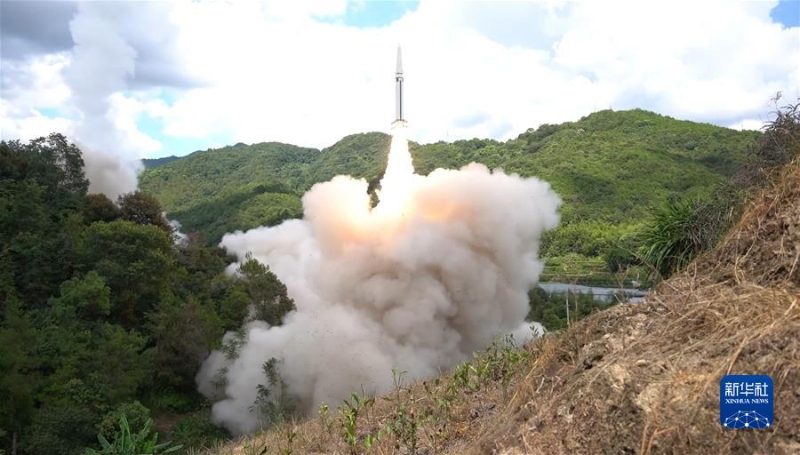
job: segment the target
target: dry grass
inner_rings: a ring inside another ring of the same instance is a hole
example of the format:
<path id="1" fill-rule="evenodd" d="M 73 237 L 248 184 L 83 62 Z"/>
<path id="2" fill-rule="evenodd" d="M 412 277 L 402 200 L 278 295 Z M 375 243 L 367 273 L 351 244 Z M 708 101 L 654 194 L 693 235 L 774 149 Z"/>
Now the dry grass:
<path id="1" fill-rule="evenodd" d="M 357 446 L 354 450 L 347 442 L 342 415 L 332 408 L 327 415 L 299 422 L 289 422 L 276 429 L 211 451 L 214 455 L 315 454 L 408 454 L 463 453 L 467 446 L 499 410 L 504 408 L 503 404 L 515 388 L 514 377 L 527 364 L 523 358 L 509 364 L 514 367 L 503 373 L 497 367 L 482 375 L 477 372 L 497 358 L 484 356 L 467 364 L 475 367 L 468 376 L 468 382 L 455 378 L 455 373 L 450 373 L 431 380 L 407 386 L 400 381 L 394 392 L 361 408 L 356 423 Z M 502 349 L 499 353 L 525 356 L 531 350 Z M 367 435 L 378 435 L 378 439 L 368 450 L 365 446 Z M 507 388 L 503 386 L 503 378 L 510 378 Z M 416 424 L 416 437 L 411 431 Z M 290 433 L 296 434 L 292 439 Z M 390 433 L 386 430 L 394 428 Z"/>
<path id="2" fill-rule="evenodd" d="M 683 273 L 661 284 L 644 304 L 618 307 L 586 319 L 555 339 L 546 340 L 540 361 L 531 368 L 523 391 L 511 405 L 511 414 L 473 448 L 472 453 L 632 453 L 750 453 L 779 454 L 800 453 L 800 273 L 797 264 L 800 253 L 800 165 L 795 163 L 782 170 L 775 185 L 761 193 L 718 249 L 700 258 Z M 775 383 L 775 425 L 767 431 L 725 431 L 718 423 L 718 381 L 726 374 L 770 374 Z M 541 393 L 540 382 L 559 382 L 552 392 Z"/>
<path id="3" fill-rule="evenodd" d="M 797 293 L 749 286 L 710 286 L 669 292 L 669 297 L 656 295 L 643 305 L 617 307 L 580 323 L 557 339 L 547 340 L 541 351 L 548 353 L 532 369 L 525 382 L 525 388 L 510 405 L 511 414 L 480 442 L 471 453 L 729 453 L 795 453 L 800 446 L 800 310 Z M 775 381 L 776 425 L 767 432 L 736 432 L 723 430 L 718 422 L 718 384 L 722 376 L 729 373 L 750 374 L 770 374 Z M 555 384 L 550 390 L 540 386 L 547 383 Z"/>
<path id="4" fill-rule="evenodd" d="M 585 319 L 562 333 L 541 339 L 526 348 L 529 358 L 518 365 L 518 373 L 506 391 L 496 374 L 485 377 L 473 393 L 457 387 L 454 373 L 398 390 L 362 411 L 357 421 L 360 447 L 356 453 L 410 454 L 409 444 L 395 434 L 383 436 L 369 451 L 362 446 L 366 435 L 388 427 L 402 405 L 413 412 L 419 424 L 416 454 L 716 454 L 727 453 L 772 454 L 800 454 L 800 212 L 800 164 L 787 165 L 773 186 L 759 194 L 718 249 L 698 259 L 683 273 L 661 284 L 642 304 L 618 306 Z M 319 418 L 292 424 L 212 452 L 216 454 L 350 454 L 336 411 L 331 410 L 328 426 Z M 775 425 L 768 430 L 736 431 L 721 428 L 718 413 L 718 388 L 721 377 L 727 374 L 770 374 L 774 381 Z M 287 430 L 297 433 L 289 448 Z"/>

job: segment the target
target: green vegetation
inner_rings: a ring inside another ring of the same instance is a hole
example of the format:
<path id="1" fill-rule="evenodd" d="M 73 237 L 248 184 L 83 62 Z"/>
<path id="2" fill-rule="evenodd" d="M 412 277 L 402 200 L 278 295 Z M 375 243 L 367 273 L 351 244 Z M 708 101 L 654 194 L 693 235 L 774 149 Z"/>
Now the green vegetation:
<path id="1" fill-rule="evenodd" d="M 668 276 L 674 272 L 681 269 L 691 262 L 701 247 L 698 239 L 693 237 L 696 230 L 693 225 L 695 219 L 694 215 L 698 208 L 699 202 L 689 199 L 681 200 L 667 201 L 664 206 L 654 210 L 654 218 L 651 225 L 644 235 L 644 241 L 647 246 L 644 256 L 645 261 L 652 265 L 654 271 L 663 276 Z"/>
<path id="2" fill-rule="evenodd" d="M 642 259 L 650 266 L 649 275 L 659 278 L 666 278 L 683 268 L 703 252 L 711 250 L 719 241 L 735 220 L 739 219 L 746 197 L 767 182 L 769 174 L 780 169 L 800 154 L 800 102 L 779 107 L 780 92 L 773 100 L 775 104 L 775 119 L 765 125 L 764 134 L 748 148 L 744 164 L 728 179 L 716 185 L 706 197 L 694 199 L 689 197 L 666 201 L 660 206 L 654 208 L 650 219 L 643 233 Z"/>
<path id="3" fill-rule="evenodd" d="M 218 345 L 224 331 L 238 328 L 248 319 L 248 309 L 253 308 L 252 317 L 278 325 L 295 304 L 286 296 L 286 288 L 269 269 L 253 260 L 244 261 L 236 278 L 223 273 L 232 260 L 219 248 L 205 245 L 197 235 L 177 244 L 156 198 L 140 192 L 123 195 L 115 202 L 102 195 L 89 195 L 81 152 L 62 135 L 55 134 L 26 143 L 0 141 L 0 404 L 0 452 L 21 455 L 75 455 L 79 453 L 135 454 L 169 453 L 168 446 L 157 443 L 151 420 L 178 415 L 177 424 L 163 426 L 165 438 L 203 444 L 222 432 L 208 424 L 187 428 L 186 421 L 202 416 L 209 403 L 196 392 L 195 378 L 202 359 Z"/>
<path id="4" fill-rule="evenodd" d="M 530 309 L 527 320 L 540 322 L 546 330 L 552 332 L 561 330 L 599 310 L 605 309 L 618 303 L 627 301 L 627 297 L 621 292 L 610 301 L 596 298 L 590 293 L 566 292 L 557 292 L 549 293 L 537 286 L 529 292 Z"/>
<path id="5" fill-rule="evenodd" d="M 146 159 L 142 160 L 144 165 L 145 169 L 149 169 L 155 167 L 157 167 L 161 165 L 166 164 L 172 161 L 179 159 L 180 158 L 176 156 L 172 155 L 170 156 L 161 158 L 151 159 Z"/>
<path id="6" fill-rule="evenodd" d="M 548 181 L 563 199 L 561 227 L 546 237 L 541 250 L 546 258 L 558 258 L 574 252 L 586 258 L 598 258 L 605 263 L 603 281 L 614 282 L 613 274 L 639 264 L 642 230 L 652 207 L 679 197 L 703 198 L 744 165 L 747 146 L 761 136 L 756 132 L 741 132 L 710 125 L 678 120 L 642 110 L 596 112 L 578 121 L 534 128 L 507 142 L 478 139 L 424 145 L 410 144 L 417 172 L 425 175 L 437 168 L 458 168 L 473 161 L 527 177 L 532 175 Z M 314 185 L 341 173 L 368 180 L 370 192 L 377 187 L 385 165 L 390 137 L 380 133 L 351 135 L 323 151 L 276 143 L 246 144 L 199 152 L 144 171 L 140 187 L 159 198 L 171 217 L 181 222 L 183 231 L 200 231 L 211 244 L 216 244 L 226 232 L 279 223 L 283 220 L 302 216 L 300 197 Z"/>
<path id="7" fill-rule="evenodd" d="M 147 420 L 139 432 L 132 432 L 125 415 L 120 416 L 120 430 L 112 444 L 101 434 L 97 437 L 103 449 L 99 451 L 90 448 L 85 450 L 84 455 L 159 455 L 177 452 L 182 446 L 173 444 L 169 442 L 157 443 L 158 438 L 158 434 L 151 431 L 152 420 Z"/>

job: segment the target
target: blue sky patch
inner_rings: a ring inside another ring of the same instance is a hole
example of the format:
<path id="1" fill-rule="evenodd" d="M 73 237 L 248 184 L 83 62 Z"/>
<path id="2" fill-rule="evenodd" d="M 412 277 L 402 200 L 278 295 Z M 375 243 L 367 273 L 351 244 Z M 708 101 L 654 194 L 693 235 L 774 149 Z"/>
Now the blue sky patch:
<path id="1" fill-rule="evenodd" d="M 770 13 L 770 17 L 775 21 L 780 23 L 786 27 L 795 27 L 800 26 L 800 0 L 780 0 L 779 4 L 775 7 L 774 7 Z"/>
<path id="2" fill-rule="evenodd" d="M 372 27 L 381 27 L 386 26 L 399 19 L 408 12 L 416 10 L 420 1 L 392 1 L 372 0 L 348 1 L 347 9 L 344 17 L 319 19 L 321 22 L 338 23 L 348 26 L 361 28 Z"/>
<path id="3" fill-rule="evenodd" d="M 37 111 L 44 116 L 51 118 L 65 117 L 64 113 L 60 109 L 56 108 L 36 108 Z"/>
<path id="4" fill-rule="evenodd" d="M 169 136 L 155 135 L 151 135 L 163 145 L 163 151 L 152 153 L 146 158 L 159 158 L 173 155 L 178 156 L 184 156 L 199 150 L 206 150 L 209 148 L 217 148 L 235 144 L 232 138 L 229 134 L 217 134 L 204 138 L 177 138 Z"/>
<path id="5" fill-rule="evenodd" d="M 141 131 L 162 144 L 163 148 L 160 152 L 149 153 L 145 158 L 158 158 L 172 155 L 181 156 L 200 150 L 205 150 L 209 148 L 216 148 L 234 144 L 233 136 L 229 133 L 219 133 L 213 134 L 200 138 L 175 137 L 163 134 L 163 122 L 159 119 L 154 119 L 144 114 L 136 124 Z"/>

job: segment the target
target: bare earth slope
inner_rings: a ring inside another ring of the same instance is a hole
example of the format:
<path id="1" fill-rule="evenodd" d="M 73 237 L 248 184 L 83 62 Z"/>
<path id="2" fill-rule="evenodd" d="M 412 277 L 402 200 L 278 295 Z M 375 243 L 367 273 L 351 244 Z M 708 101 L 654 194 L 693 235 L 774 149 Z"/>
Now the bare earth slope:
<path id="1" fill-rule="evenodd" d="M 785 168 L 774 186 L 758 196 L 719 248 L 696 261 L 687 271 L 661 284 L 645 304 L 619 306 L 582 321 L 560 336 L 542 340 L 534 349 L 534 363 L 508 407 L 472 447 L 472 453 L 583 454 L 665 453 L 690 454 L 746 453 L 751 454 L 800 454 L 800 165 L 795 163 Z M 726 374 L 770 374 L 775 386 L 775 425 L 767 430 L 724 430 L 719 423 L 719 380 Z"/>

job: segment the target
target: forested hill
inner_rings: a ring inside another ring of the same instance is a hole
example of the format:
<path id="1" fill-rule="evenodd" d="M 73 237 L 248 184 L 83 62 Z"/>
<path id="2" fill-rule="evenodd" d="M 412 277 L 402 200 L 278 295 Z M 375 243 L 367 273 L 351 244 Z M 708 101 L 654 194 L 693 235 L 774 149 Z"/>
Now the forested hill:
<path id="1" fill-rule="evenodd" d="M 90 194 L 81 150 L 61 134 L 55 134 L 23 144 L 18 141 L 0 141 L 0 455 L 60 455 L 124 453 L 117 451 L 83 451 L 87 448 L 102 449 L 97 434 L 114 441 L 123 414 L 137 435 L 151 415 L 163 426 L 165 420 L 173 422 L 172 441 L 189 441 L 198 447 L 206 443 L 200 437 L 226 437 L 226 433 L 214 427 L 206 416 L 207 403 L 198 392 L 195 380 L 201 360 L 213 349 L 218 347 L 224 333 L 241 327 L 244 320 L 258 319 L 275 326 L 294 306 L 286 294 L 286 287 L 263 265 L 251 259 L 240 266 L 237 277 L 224 273 L 231 260 L 220 247 L 204 246 L 193 237 L 177 243 L 156 199 L 141 192 L 127 193 L 114 202 L 102 194 Z M 131 444 L 127 453 L 154 453 L 145 449 L 134 452 Z"/>
<path id="2" fill-rule="evenodd" d="M 152 159 L 146 159 L 142 160 L 144 165 L 145 169 L 156 167 L 170 162 L 181 158 L 174 155 L 165 157 Z"/>
<path id="3" fill-rule="evenodd" d="M 419 173 L 426 174 L 437 168 L 458 168 L 471 162 L 477 162 L 525 176 L 536 176 L 550 182 L 565 202 L 562 212 L 565 223 L 580 221 L 600 221 L 616 225 L 634 222 L 646 216 L 650 207 L 672 196 L 691 196 L 705 194 L 718 182 L 739 167 L 746 149 L 760 133 L 737 131 L 711 125 L 678 120 L 642 110 L 596 112 L 577 121 L 531 129 L 506 142 L 480 139 L 412 146 L 415 167 Z M 340 173 L 367 179 L 374 188 L 385 166 L 390 137 L 380 132 L 348 136 L 329 148 L 318 150 L 277 143 L 243 144 L 195 153 L 148 169 L 143 173 L 140 186 L 143 191 L 154 194 L 173 218 L 181 222 L 185 231 L 201 231 L 210 242 L 217 242 L 225 232 L 275 224 L 287 218 L 301 216 L 301 195 L 315 183 L 325 181 Z"/>

